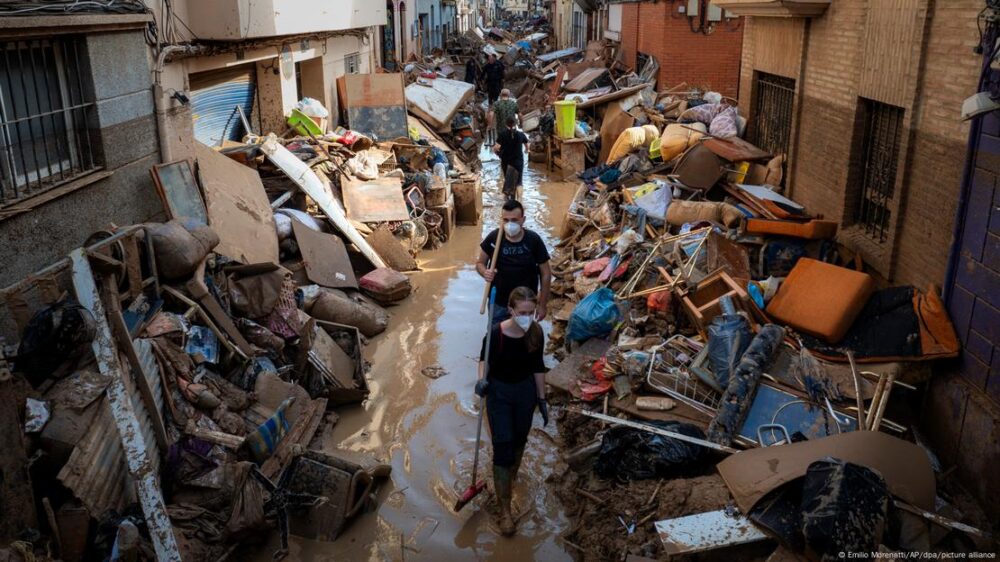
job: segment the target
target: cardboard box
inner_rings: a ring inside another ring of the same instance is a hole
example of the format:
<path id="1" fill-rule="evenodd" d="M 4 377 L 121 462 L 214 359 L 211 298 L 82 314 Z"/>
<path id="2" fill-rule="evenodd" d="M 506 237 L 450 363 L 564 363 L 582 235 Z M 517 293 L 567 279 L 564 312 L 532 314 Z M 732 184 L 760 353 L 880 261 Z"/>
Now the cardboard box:
<path id="1" fill-rule="evenodd" d="M 454 232 L 456 227 L 456 215 L 455 200 L 454 196 L 449 196 L 445 205 L 437 206 L 428 206 L 429 209 L 439 214 L 443 217 L 441 228 L 446 240 L 450 239 Z"/>
<path id="2" fill-rule="evenodd" d="M 477 175 L 453 183 L 452 188 L 455 203 L 456 221 L 457 225 L 470 225 L 474 226 L 479 224 L 481 219 L 483 206 L 482 199 L 482 188 L 480 179 Z"/>

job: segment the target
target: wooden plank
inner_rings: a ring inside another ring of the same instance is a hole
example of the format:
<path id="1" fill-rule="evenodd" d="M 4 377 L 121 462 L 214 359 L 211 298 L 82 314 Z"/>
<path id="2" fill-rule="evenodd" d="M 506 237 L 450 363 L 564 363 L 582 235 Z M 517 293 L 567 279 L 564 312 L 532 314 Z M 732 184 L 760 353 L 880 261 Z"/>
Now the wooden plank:
<path id="1" fill-rule="evenodd" d="M 208 223 L 219 236 L 220 242 L 215 252 L 246 264 L 267 262 L 278 263 L 279 259 L 278 242 L 272 209 L 258 172 L 219 153 L 199 142 L 194 148 L 198 163 L 198 176 L 204 192 Z"/>
<path id="2" fill-rule="evenodd" d="M 305 193 L 311 197 L 334 225 L 347 236 L 349 240 L 357 246 L 363 255 L 376 267 L 385 267 L 385 263 L 364 239 L 351 222 L 347 218 L 343 209 L 335 197 L 328 180 L 324 181 L 302 161 L 292 154 L 274 138 L 269 138 L 261 145 L 261 149 L 272 163 L 280 169 L 300 187 Z"/>
<path id="3" fill-rule="evenodd" d="M 869 6 L 866 20 L 859 95 L 863 97 L 904 108 L 912 106 L 919 71 L 928 0 L 881 0 Z"/>
<path id="4" fill-rule="evenodd" d="M 337 236 L 315 231 L 306 226 L 294 218 L 291 225 L 302 256 L 308 279 L 317 284 L 332 288 L 350 288 L 357 289 L 358 285 L 346 248 L 342 240 Z"/>
<path id="5" fill-rule="evenodd" d="M 150 456 L 143 439 L 143 433 L 130 397 L 125 387 L 117 349 L 104 313 L 103 306 L 85 250 L 80 247 L 71 253 L 73 283 L 78 302 L 92 313 L 96 324 L 96 334 L 91 346 L 100 372 L 112 378 L 105 392 L 127 462 L 129 473 L 135 481 L 136 489 L 158 560 L 169 562 L 181 562 L 181 557 L 159 485 L 159 475 L 152 467 Z"/>
<path id="6" fill-rule="evenodd" d="M 353 179 L 342 183 L 343 194 L 347 217 L 352 220 L 360 222 L 375 222 L 402 221 L 410 219 L 403 194 L 401 181 L 397 178 L 385 177 L 369 181 Z"/>
<path id="7" fill-rule="evenodd" d="M 404 92 L 402 74 L 385 73 L 387 74 L 349 74 L 344 77 L 344 95 L 342 103 L 346 111 L 351 129 L 367 135 L 373 135 L 380 139 L 391 139 L 407 136 L 407 107 Z"/>
<path id="8" fill-rule="evenodd" d="M 797 80 L 799 76 L 806 19 L 798 18 L 753 18 L 749 40 L 752 44 L 753 69 Z"/>
<path id="9" fill-rule="evenodd" d="M 28 468 L 28 461 L 22 424 L 18 412 L 24 405 L 24 395 L 18 391 L 0 347 L 0 446 L 3 453 L 0 458 L 0 497 L 0 539 L 5 542 L 16 540 L 25 529 L 37 528 L 37 522 L 32 485 Z"/>

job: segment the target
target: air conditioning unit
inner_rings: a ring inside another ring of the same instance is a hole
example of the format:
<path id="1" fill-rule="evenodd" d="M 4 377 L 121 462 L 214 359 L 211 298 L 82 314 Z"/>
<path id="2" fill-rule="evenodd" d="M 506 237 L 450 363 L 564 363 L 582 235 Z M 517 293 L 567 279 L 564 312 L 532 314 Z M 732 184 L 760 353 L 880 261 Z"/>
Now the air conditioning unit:
<path id="1" fill-rule="evenodd" d="M 699 11 L 701 0 L 688 0 L 687 9 L 687 17 L 696 17 L 699 15 Z"/>
<path id="2" fill-rule="evenodd" d="M 709 3 L 707 10 L 707 20 L 710 22 L 717 22 L 721 21 L 722 17 L 722 9 L 716 5 Z"/>

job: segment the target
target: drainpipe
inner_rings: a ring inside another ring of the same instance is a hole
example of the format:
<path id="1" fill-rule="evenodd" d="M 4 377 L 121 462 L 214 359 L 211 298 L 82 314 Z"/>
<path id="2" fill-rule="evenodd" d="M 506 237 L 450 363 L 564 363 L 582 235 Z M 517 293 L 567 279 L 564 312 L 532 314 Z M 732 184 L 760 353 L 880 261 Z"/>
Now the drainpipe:
<path id="1" fill-rule="evenodd" d="M 200 54 L 207 51 L 206 47 L 193 45 L 168 45 L 161 48 L 154 67 L 154 80 L 153 89 L 155 113 L 161 163 L 167 163 L 173 161 L 172 153 L 169 146 L 166 123 L 166 117 L 168 109 L 168 103 L 165 99 L 165 93 L 161 81 L 163 68 L 169 55 L 182 53 L 192 55 Z"/>

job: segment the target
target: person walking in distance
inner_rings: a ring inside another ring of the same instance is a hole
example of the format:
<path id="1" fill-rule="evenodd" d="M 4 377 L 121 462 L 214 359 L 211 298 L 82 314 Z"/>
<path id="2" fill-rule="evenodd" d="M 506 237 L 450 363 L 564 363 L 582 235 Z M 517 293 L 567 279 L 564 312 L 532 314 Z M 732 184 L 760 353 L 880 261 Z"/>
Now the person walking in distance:
<path id="1" fill-rule="evenodd" d="M 546 370 L 543 360 L 544 334 L 536 319 L 539 308 L 538 298 L 531 289 L 521 286 L 513 289 L 506 301 L 509 318 L 493 326 L 489 339 L 490 352 L 486 355 L 487 337 L 483 338 L 475 393 L 485 400 L 493 451 L 493 482 L 499 509 L 499 528 L 504 536 L 514 535 L 516 528 L 511 512 L 512 485 L 518 473 L 536 408 L 540 411 L 545 426 L 550 422 L 544 377 Z M 484 362 L 487 355 L 489 359 L 488 371 Z"/>
<path id="2" fill-rule="evenodd" d="M 505 76 L 505 69 L 503 63 L 497 59 L 496 55 L 491 53 L 487 56 L 488 61 L 483 70 L 483 77 L 487 92 L 489 106 L 492 108 L 493 104 L 497 101 L 503 88 L 503 84 Z M 487 117 L 489 130 L 488 137 L 489 144 L 492 144 L 496 134 L 493 130 L 495 127 L 494 117 L 492 111 L 487 111 Z"/>
<path id="3" fill-rule="evenodd" d="M 489 232 L 480 245 L 480 253 L 476 265 L 477 272 L 497 290 L 496 302 L 505 303 L 514 289 L 522 286 L 527 287 L 537 294 L 537 320 L 541 321 L 546 317 L 552 276 L 549 262 L 550 256 L 539 234 L 523 227 L 525 219 L 523 206 L 518 200 L 508 200 L 503 204 L 501 219 L 502 237 L 498 229 Z M 506 307 L 496 307 L 493 322 L 497 323 L 507 318 L 509 313 Z M 501 244 L 496 264 L 490 264 L 497 241 Z"/>
<path id="4" fill-rule="evenodd" d="M 529 144 L 529 139 L 524 133 L 516 128 L 514 117 L 510 116 L 506 118 L 505 127 L 498 135 L 494 150 L 499 155 L 501 166 L 501 173 L 504 179 L 503 192 L 507 200 L 517 199 L 517 189 L 521 184 L 524 165 L 524 153 Z M 502 99 L 497 105 L 504 103 Z"/>

